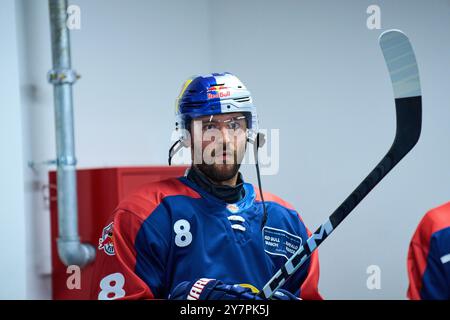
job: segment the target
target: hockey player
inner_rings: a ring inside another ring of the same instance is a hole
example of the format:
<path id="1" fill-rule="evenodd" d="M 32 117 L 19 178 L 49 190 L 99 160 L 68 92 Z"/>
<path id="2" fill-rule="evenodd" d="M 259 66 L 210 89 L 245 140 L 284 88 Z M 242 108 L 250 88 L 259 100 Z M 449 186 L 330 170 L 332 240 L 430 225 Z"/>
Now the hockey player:
<path id="1" fill-rule="evenodd" d="M 248 90 L 237 77 L 229 73 L 215 74 L 193 77 L 186 81 L 177 100 L 177 129 L 182 135 L 169 151 L 169 164 L 173 154 L 182 147 L 191 147 L 192 164 L 185 176 L 145 185 L 122 201 L 116 209 L 104 230 L 95 264 L 91 293 L 93 299 L 257 299 L 258 291 L 306 240 L 309 233 L 299 215 L 292 206 L 274 195 L 262 192 L 244 181 L 239 169 L 248 143 L 253 144 L 256 149 L 262 140 L 258 133 L 256 108 Z M 316 251 L 296 274 L 274 295 L 274 299 L 321 299 L 318 289 L 319 269 L 318 257 Z"/>
<path id="2" fill-rule="evenodd" d="M 416 300 L 422 299 L 427 300 L 450 300 L 450 202 L 445 204 L 431 210 L 425 215 L 419 224 L 410 244 L 407 262 L 409 279 L 408 298 Z"/>

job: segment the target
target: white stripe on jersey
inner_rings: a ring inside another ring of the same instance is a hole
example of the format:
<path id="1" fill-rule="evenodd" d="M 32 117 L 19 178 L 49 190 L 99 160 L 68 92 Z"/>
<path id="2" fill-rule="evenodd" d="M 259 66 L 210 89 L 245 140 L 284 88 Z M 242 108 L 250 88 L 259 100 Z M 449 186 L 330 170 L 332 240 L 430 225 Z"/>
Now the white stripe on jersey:
<path id="1" fill-rule="evenodd" d="M 231 225 L 231 227 L 233 227 L 231 228 L 242 231 L 246 231 L 246 228 L 243 226 L 235 224 Z"/>
<path id="2" fill-rule="evenodd" d="M 232 221 L 236 221 L 245 222 L 245 220 L 242 216 L 234 215 L 230 215 L 228 218 L 228 220 Z"/>
<path id="3" fill-rule="evenodd" d="M 450 262 L 450 254 L 449 254 L 442 256 L 440 259 L 443 264 Z"/>

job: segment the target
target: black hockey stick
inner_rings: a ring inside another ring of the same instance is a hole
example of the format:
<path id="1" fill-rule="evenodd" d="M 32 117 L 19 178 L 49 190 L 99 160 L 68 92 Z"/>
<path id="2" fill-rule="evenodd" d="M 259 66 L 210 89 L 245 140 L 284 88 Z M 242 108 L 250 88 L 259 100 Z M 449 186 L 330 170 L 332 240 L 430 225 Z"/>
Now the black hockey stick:
<path id="1" fill-rule="evenodd" d="M 395 139 L 389 151 L 374 169 L 331 215 L 325 223 L 321 225 L 291 257 L 285 264 L 266 284 L 259 294 L 261 298 L 269 299 L 273 294 L 279 288 L 299 269 L 312 253 L 332 232 L 382 179 L 388 174 L 415 145 L 420 137 L 422 117 L 422 107 L 419 75 L 414 52 L 408 38 L 399 30 L 390 30 L 385 32 L 380 36 L 379 41 L 392 82 L 395 100 L 397 123 Z"/>

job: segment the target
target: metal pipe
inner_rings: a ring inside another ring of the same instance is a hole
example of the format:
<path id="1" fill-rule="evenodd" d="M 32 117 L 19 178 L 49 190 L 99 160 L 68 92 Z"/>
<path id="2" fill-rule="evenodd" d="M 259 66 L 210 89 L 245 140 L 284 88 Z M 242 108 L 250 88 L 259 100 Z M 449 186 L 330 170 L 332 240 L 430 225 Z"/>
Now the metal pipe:
<path id="1" fill-rule="evenodd" d="M 78 75 L 71 68 L 70 42 L 69 31 L 66 25 L 67 17 L 67 0 L 49 0 L 49 5 L 53 69 L 48 72 L 48 81 L 54 85 L 55 124 L 56 134 L 57 170 L 57 192 L 59 237 L 57 243 L 59 257 L 65 265 L 76 265 L 83 267 L 95 259 L 95 249 L 89 244 L 81 244 L 78 232 L 76 163 L 74 135 L 72 88 L 73 83 L 78 79 Z"/>

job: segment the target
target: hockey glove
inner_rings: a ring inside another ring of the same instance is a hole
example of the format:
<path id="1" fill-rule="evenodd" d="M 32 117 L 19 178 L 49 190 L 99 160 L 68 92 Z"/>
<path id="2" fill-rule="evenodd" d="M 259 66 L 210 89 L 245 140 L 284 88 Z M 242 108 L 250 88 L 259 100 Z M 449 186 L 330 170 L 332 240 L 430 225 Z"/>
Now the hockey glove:
<path id="1" fill-rule="evenodd" d="M 202 278 L 191 282 L 187 281 L 181 283 L 177 285 L 169 296 L 169 299 L 176 300 L 252 300 L 263 300 L 249 288 L 246 288 L 239 285 L 231 285 L 225 284 L 219 280 Z M 288 291 L 279 289 L 275 292 L 272 299 L 277 300 L 298 300 L 298 298 Z"/>

